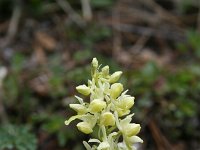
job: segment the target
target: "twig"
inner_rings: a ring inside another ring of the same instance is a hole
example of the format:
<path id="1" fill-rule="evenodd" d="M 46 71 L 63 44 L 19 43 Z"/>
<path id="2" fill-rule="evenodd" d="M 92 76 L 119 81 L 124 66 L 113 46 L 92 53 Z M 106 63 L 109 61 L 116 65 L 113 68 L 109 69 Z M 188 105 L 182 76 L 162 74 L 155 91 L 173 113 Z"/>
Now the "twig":
<path id="1" fill-rule="evenodd" d="M 149 123 L 149 127 L 150 129 L 155 142 L 156 142 L 156 143 L 158 150 L 167 150 L 171 149 L 169 150 L 174 150 L 174 149 L 170 143 L 165 137 L 160 130 L 156 124 L 157 123 L 153 120 L 152 119 Z"/>
<path id="2" fill-rule="evenodd" d="M 92 11 L 90 3 L 90 0 L 81 0 L 82 8 L 83 16 L 85 20 L 90 21 L 92 18 Z"/>
<path id="3" fill-rule="evenodd" d="M 120 30 L 116 30 L 116 28 L 117 24 L 115 24 L 115 20 L 119 25 L 120 23 L 120 16 L 119 5 L 117 5 L 117 6 L 113 11 L 112 16 L 112 20 L 113 36 L 113 47 L 112 54 L 113 58 L 115 58 L 118 62 L 128 65 L 126 64 L 130 64 L 130 60 L 132 60 L 131 57 L 132 56 L 127 53 L 128 52 L 123 51 L 122 46 L 122 39 L 121 32 Z"/>
<path id="4" fill-rule="evenodd" d="M 132 22 L 130 23 L 137 22 L 135 23 L 139 22 L 143 22 L 147 23 L 151 25 L 155 25 L 161 22 L 161 20 L 157 14 L 150 13 L 148 12 L 137 8 L 126 6 L 121 5 L 120 7 L 121 13 L 125 15 L 126 17 L 121 18 L 121 22 L 127 22 L 125 23 Z"/>
<path id="5" fill-rule="evenodd" d="M 21 4 L 20 2 L 22 1 L 18 0 L 16 3 L 16 4 L 13 11 L 9 26 L 6 37 L 5 38 L 2 42 L 1 40 L 0 47 L 4 47 L 11 43 L 15 36 L 16 35 L 19 23 L 21 14 Z"/>
<path id="6" fill-rule="evenodd" d="M 162 7 L 153 0 L 147 0 L 149 1 L 144 0 L 140 0 L 140 2 L 155 11 L 161 18 L 170 22 L 172 22 L 177 25 L 183 25 L 181 21 L 175 16 L 170 13 L 166 10 L 162 8 Z"/>
<path id="7" fill-rule="evenodd" d="M 135 54 L 140 52 L 141 49 L 142 51 L 142 49 L 147 41 L 148 41 L 149 37 L 150 36 L 141 36 L 130 49 L 131 51 L 131 53 Z"/>
<path id="8" fill-rule="evenodd" d="M 62 8 L 64 12 L 68 14 L 72 21 L 74 22 L 81 27 L 82 27 L 86 25 L 86 23 L 78 13 L 76 13 L 76 12 L 66 0 L 56 0 L 56 1 L 61 8 Z"/>
<path id="9" fill-rule="evenodd" d="M 160 37 L 162 38 L 170 40 L 173 40 L 178 41 L 176 40 L 182 41 L 184 42 L 186 38 L 185 38 L 184 34 L 178 33 L 180 32 L 175 32 L 165 28 L 157 29 L 145 27 L 135 25 L 123 24 L 122 23 L 118 24 L 115 21 L 115 26 L 113 26 L 116 30 L 123 32 L 130 32 L 128 33 L 132 32 L 140 35 L 149 36 L 154 36 L 154 37 L 158 35 L 162 36 Z M 113 24 L 113 22 L 111 23 L 103 23 L 108 25 L 112 24 L 111 25 Z"/>
<path id="10" fill-rule="evenodd" d="M 112 26 L 114 30 L 113 32 L 114 34 L 113 43 L 113 47 L 112 56 L 113 54 L 114 58 L 118 58 L 119 54 L 120 54 L 122 42 L 121 38 L 121 34 L 118 29 L 117 31 L 116 28 L 116 24 L 113 22 L 112 22 Z M 118 11 L 118 6 L 117 8 L 113 10 L 112 17 L 112 21 L 115 21 L 116 20 L 119 24 L 120 22 L 120 15 Z"/>

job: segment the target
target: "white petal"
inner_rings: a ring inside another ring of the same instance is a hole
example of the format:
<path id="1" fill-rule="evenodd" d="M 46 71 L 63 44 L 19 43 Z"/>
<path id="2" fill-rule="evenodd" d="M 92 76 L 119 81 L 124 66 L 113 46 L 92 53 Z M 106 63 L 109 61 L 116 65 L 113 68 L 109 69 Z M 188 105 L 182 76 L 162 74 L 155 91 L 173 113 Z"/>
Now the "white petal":
<path id="1" fill-rule="evenodd" d="M 83 141 L 83 144 L 87 150 L 92 150 L 91 146 L 85 141 Z"/>
<path id="2" fill-rule="evenodd" d="M 84 115 L 75 115 L 77 116 L 73 116 L 69 118 L 69 119 L 65 121 L 65 125 L 69 125 L 70 123 L 71 122 L 75 120 L 76 119 L 78 119 L 82 117 Z"/>
<path id="3" fill-rule="evenodd" d="M 131 136 L 133 137 L 129 137 L 131 138 L 129 139 L 131 143 L 134 143 L 132 144 L 137 143 L 143 143 L 143 141 L 140 137 L 136 136 Z"/>
<path id="4" fill-rule="evenodd" d="M 110 147 L 109 143 L 107 142 L 102 142 L 102 144 L 101 142 L 97 148 L 97 150 L 100 150 L 105 149 Z"/>
<path id="5" fill-rule="evenodd" d="M 99 143 L 102 143 L 97 139 L 91 139 L 87 142 Z"/>
<path id="6" fill-rule="evenodd" d="M 75 98 L 80 102 L 78 103 L 83 104 L 83 99 L 75 95 Z"/>

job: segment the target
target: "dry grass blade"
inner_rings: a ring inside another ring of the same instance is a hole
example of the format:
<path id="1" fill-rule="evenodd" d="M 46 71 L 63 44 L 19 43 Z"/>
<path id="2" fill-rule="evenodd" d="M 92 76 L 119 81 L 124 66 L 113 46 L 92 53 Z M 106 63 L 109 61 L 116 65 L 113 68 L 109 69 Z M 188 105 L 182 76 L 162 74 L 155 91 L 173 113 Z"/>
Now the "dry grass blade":
<path id="1" fill-rule="evenodd" d="M 92 11 L 90 3 L 90 0 L 81 0 L 82 8 L 83 16 L 85 20 L 90 21 L 91 20 L 93 15 L 92 16 Z"/>
<path id="2" fill-rule="evenodd" d="M 162 133 L 156 124 L 155 121 L 154 122 L 151 118 L 149 125 L 150 131 L 151 129 L 152 135 L 153 136 L 155 143 L 156 141 L 157 149 L 160 150 L 174 150 L 170 143 L 169 142 Z"/>
<path id="3" fill-rule="evenodd" d="M 86 25 L 85 21 L 84 21 L 80 15 L 75 11 L 67 1 L 63 0 L 57 0 L 58 5 L 62 8 L 64 12 L 68 14 L 72 21 L 76 23 L 77 25 L 81 26 L 81 27 Z"/>
<path id="4" fill-rule="evenodd" d="M 19 0 L 15 2 L 17 3 L 16 4 L 13 10 L 12 17 L 11 17 L 8 29 L 7 34 L 5 38 L 6 39 L 2 39 L 4 40 L 0 42 L 0 47 L 4 47 L 11 43 L 15 36 L 17 32 L 18 27 L 21 15 L 22 8 L 21 7 L 21 1 Z"/>

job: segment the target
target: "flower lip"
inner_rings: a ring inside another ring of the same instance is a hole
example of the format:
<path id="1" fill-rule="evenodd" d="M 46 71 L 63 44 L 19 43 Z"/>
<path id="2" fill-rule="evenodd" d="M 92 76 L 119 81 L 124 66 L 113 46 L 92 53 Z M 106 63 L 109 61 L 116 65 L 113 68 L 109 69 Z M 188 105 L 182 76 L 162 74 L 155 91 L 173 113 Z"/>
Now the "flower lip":
<path id="1" fill-rule="evenodd" d="M 120 108 L 128 110 L 131 108 L 132 108 L 132 107 L 134 104 L 134 100 L 135 98 L 130 96 L 126 96 L 128 97 L 125 97 L 119 100 L 119 104 L 118 104 Z"/>
<path id="2" fill-rule="evenodd" d="M 80 104 L 71 104 L 69 105 L 70 107 L 71 108 L 77 112 L 79 114 L 85 114 L 87 112 L 87 108 L 84 106 Z"/>
<path id="3" fill-rule="evenodd" d="M 100 124 L 107 126 L 114 126 L 115 124 L 115 119 L 114 115 L 110 112 L 106 112 L 102 114 L 100 118 Z"/>
<path id="4" fill-rule="evenodd" d="M 95 99 L 90 103 L 89 108 L 91 112 L 98 112 L 102 111 L 102 108 L 103 110 L 106 106 L 106 102 L 100 99 Z"/>
<path id="5" fill-rule="evenodd" d="M 140 124 L 131 123 L 127 125 L 124 129 L 125 134 L 130 137 L 131 136 L 137 135 L 140 131 L 141 127 Z"/>

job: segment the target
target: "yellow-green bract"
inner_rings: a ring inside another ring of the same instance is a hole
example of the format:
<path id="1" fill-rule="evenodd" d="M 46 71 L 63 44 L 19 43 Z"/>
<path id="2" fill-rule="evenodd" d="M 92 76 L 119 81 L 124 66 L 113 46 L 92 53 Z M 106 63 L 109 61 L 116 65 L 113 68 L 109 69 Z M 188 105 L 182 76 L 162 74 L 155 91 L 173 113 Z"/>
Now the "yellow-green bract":
<path id="1" fill-rule="evenodd" d="M 134 114 L 130 114 L 132 108 L 134 104 L 134 97 L 127 94 L 128 90 L 123 92 L 124 88 L 122 84 L 118 82 L 122 74 L 122 71 L 116 71 L 110 75 L 109 70 L 109 66 L 104 66 L 101 70 L 97 59 L 93 58 L 91 65 L 91 79 L 89 80 L 87 85 L 80 85 L 76 87 L 77 91 L 84 96 L 90 98 L 90 102 L 85 102 L 80 96 L 75 96 L 79 102 L 79 104 L 70 104 L 70 108 L 71 108 L 77 112 L 77 115 L 71 117 L 64 122 L 68 126 L 70 122 L 77 119 L 82 120 L 77 125 L 78 130 L 86 134 L 89 134 L 93 132 L 95 126 L 97 127 L 99 135 L 98 134 L 99 139 L 90 139 L 88 142 L 84 141 L 82 142 L 87 150 L 135 150 L 134 144 L 140 142 L 142 144 L 143 140 L 137 136 L 141 128 L 140 124 L 132 123 L 131 122 L 133 115 Z M 88 143 L 97 143 L 91 145 Z"/>

